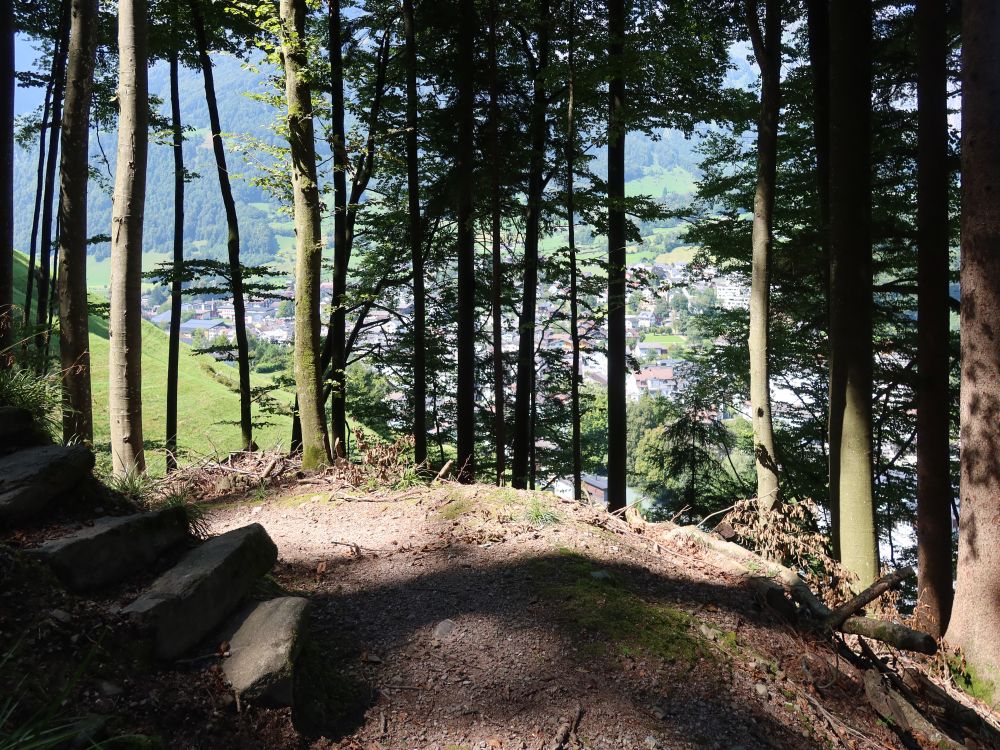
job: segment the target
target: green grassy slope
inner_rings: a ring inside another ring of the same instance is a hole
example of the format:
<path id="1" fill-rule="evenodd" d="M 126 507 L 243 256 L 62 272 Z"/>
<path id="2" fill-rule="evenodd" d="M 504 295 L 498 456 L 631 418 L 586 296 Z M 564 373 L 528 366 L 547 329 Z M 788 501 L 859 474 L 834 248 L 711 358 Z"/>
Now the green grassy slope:
<path id="1" fill-rule="evenodd" d="M 239 426 L 229 423 L 238 418 L 240 397 L 235 391 L 236 369 L 214 361 L 210 356 L 193 354 L 189 346 L 182 344 L 179 368 L 178 442 L 181 452 L 193 455 L 225 454 L 240 447 Z M 161 449 L 164 438 L 168 338 L 165 332 L 144 321 L 142 355 L 143 381 L 143 420 L 148 462 L 153 473 L 163 473 L 164 457 Z M 91 315 L 90 322 L 95 443 L 99 451 L 106 450 L 109 442 L 108 371 L 109 341 L 106 321 Z M 257 430 L 255 440 L 262 447 L 270 448 L 280 443 L 287 445 L 291 427 L 291 417 L 267 415 L 274 424 Z M 15 254 L 15 300 L 23 300 L 27 271 L 26 257 Z M 291 404 L 290 393 L 275 393 L 284 404 Z M 258 386 L 269 382 L 266 377 L 253 376 L 253 385 Z"/>

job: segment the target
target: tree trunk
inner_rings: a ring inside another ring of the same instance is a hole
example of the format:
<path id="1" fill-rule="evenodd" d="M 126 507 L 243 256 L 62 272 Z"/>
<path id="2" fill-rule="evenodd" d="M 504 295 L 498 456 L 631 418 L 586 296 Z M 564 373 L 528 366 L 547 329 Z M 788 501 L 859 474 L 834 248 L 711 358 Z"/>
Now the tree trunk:
<path id="1" fill-rule="evenodd" d="M 406 117 L 407 133 L 406 142 L 409 238 L 413 276 L 412 288 L 413 300 L 413 353 L 412 357 L 413 375 L 412 389 L 413 409 L 414 463 L 419 466 L 427 462 L 425 306 L 424 269 L 421 228 L 419 166 L 417 127 L 418 92 L 417 87 L 417 60 L 413 0 L 403 0 L 406 54 Z"/>
<path id="2" fill-rule="evenodd" d="M 39 229 L 42 200 L 44 191 L 44 182 L 47 148 L 47 138 L 50 125 L 50 108 L 54 85 L 54 69 L 58 55 L 53 58 L 53 75 L 47 83 L 44 97 L 43 112 L 40 127 L 37 165 L 36 172 L 36 187 L 30 238 L 25 295 L 25 301 L 23 309 L 23 325 L 26 333 L 30 326 Z"/>
<path id="3" fill-rule="evenodd" d="M 181 277 L 184 261 L 184 212 L 185 172 L 183 156 L 183 131 L 179 95 L 179 67 L 177 46 L 180 36 L 173 29 L 169 62 L 170 68 L 171 124 L 174 170 L 173 277 L 171 283 L 171 312 L 169 328 L 168 361 L 166 399 L 166 434 L 165 438 L 166 458 L 166 471 L 171 471 L 177 467 L 177 431 L 178 383 L 180 331 L 182 308 L 182 290 Z M 176 14 L 172 21 L 176 29 Z"/>
<path id="4" fill-rule="evenodd" d="M 830 319 L 830 275 L 829 216 L 830 71 L 829 50 L 829 0 L 807 0 L 807 23 L 810 66 L 813 85 L 813 127 L 816 156 L 816 176 L 820 243 L 822 255 L 825 301 L 828 327 Z M 839 542 L 839 508 L 833 505 L 840 494 L 836 484 L 840 476 L 833 468 L 839 465 L 839 447 L 841 432 L 840 418 L 843 404 L 837 406 L 837 396 L 828 382 L 828 399 L 827 458 L 828 462 L 830 530 L 831 545 L 835 559 L 840 559 Z"/>
<path id="5" fill-rule="evenodd" d="M 343 47 L 340 0 L 329 0 L 329 51 L 331 71 L 332 120 L 331 125 L 332 148 L 334 156 L 334 258 L 331 320 L 326 344 L 332 364 L 331 441 L 339 455 L 344 455 L 346 443 L 346 420 L 345 357 L 346 318 L 345 301 L 347 274 L 351 250 L 348 223 L 347 174 L 349 167 L 346 146 Z"/>
<path id="6" fill-rule="evenodd" d="M 208 50 L 204 24 L 198 0 L 191 0 L 192 17 L 204 81 L 207 108 L 209 115 L 213 147 L 219 183 L 227 221 L 227 244 L 230 280 L 233 300 L 240 396 L 240 419 L 242 446 L 243 450 L 252 450 L 254 446 L 252 436 L 252 399 L 250 379 L 249 350 L 246 326 L 245 304 L 240 256 L 240 237 L 238 220 L 221 133 L 221 122 L 219 114 L 212 65 Z"/>
<path id="7" fill-rule="evenodd" d="M 611 68 L 609 87 L 608 146 L 608 355 L 608 510 L 618 510 L 625 507 L 626 485 L 626 341 L 625 324 L 626 302 L 626 217 L 624 205 L 626 123 L 624 114 L 625 90 L 624 50 L 626 29 L 626 0 L 608 0 L 609 46 L 609 61 Z"/>
<path id="8" fill-rule="evenodd" d="M 937 637 L 946 631 L 953 598 L 949 410 L 949 278 L 947 72 L 947 25 L 945 0 L 918 0 L 916 13 L 918 44 L 918 181 L 917 186 L 918 238 L 918 379 L 917 402 L 917 495 L 918 599 L 915 613 L 919 628 Z"/>
<path id="9" fill-rule="evenodd" d="M 990 0 L 964 0 L 962 7 L 962 184 L 961 267 L 962 310 L 961 325 L 962 368 L 961 385 L 961 509 L 957 585 L 953 610 L 946 637 L 951 645 L 960 647 L 979 678 L 1000 685 L 1000 651 L 997 647 L 997 635 L 1000 631 L 1000 463 L 997 446 L 1000 442 L 1000 314 L 1000 206 L 996 199 L 996 187 L 1000 182 L 1000 134 L 996 126 L 1000 112 L 1000 5 Z"/>
<path id="10" fill-rule="evenodd" d="M 494 422 L 493 426 L 495 450 L 496 478 L 497 486 L 504 486 L 506 470 L 505 375 L 502 336 L 502 303 L 504 287 L 502 256 L 502 227 L 500 166 L 502 162 L 499 134 L 500 108 L 499 101 L 496 37 L 497 26 L 496 0 L 490 0 L 489 50 L 489 68 L 490 72 L 489 103 L 491 166 L 491 190 L 490 203 L 491 225 L 492 281 L 491 289 L 492 347 L 494 386 Z"/>
<path id="11" fill-rule="evenodd" d="M 89 442 L 93 440 L 86 261 L 88 241 L 87 201 L 89 170 L 89 131 L 98 20 L 98 0 L 72 0 L 72 17 L 68 53 L 67 82 L 62 126 L 58 292 L 60 329 L 60 356 L 63 390 L 63 437 L 66 442 L 76 439 Z"/>
<path id="12" fill-rule="evenodd" d="M 3 184 L 0 200 L 0 368 L 9 367 L 12 362 L 13 330 L 13 260 L 14 212 L 13 191 L 14 127 L 14 96 L 15 88 L 14 65 L 14 33 L 13 0 L 0 0 L 0 125 L 3 129 L 0 147 L 0 180 Z"/>
<path id="13" fill-rule="evenodd" d="M 145 471 L 143 439 L 141 384 L 141 288 L 143 227 L 148 145 L 147 16 L 146 0 L 119 0 L 118 13 L 119 79 L 118 95 L 119 105 L 118 137 L 111 231 L 111 260 L 112 272 L 109 329 L 109 401 L 111 449 L 115 475 Z"/>
<path id="14" fill-rule="evenodd" d="M 312 469 L 326 464 L 331 459 L 325 424 L 320 377 L 320 331 L 319 305 L 322 250 L 320 203 L 317 177 L 311 93 L 305 79 L 306 53 L 304 45 L 307 8 L 304 0 L 280 0 L 282 58 L 284 65 L 288 114 L 289 141 L 292 163 L 292 180 L 296 234 L 294 371 L 302 434 L 302 465 L 304 469 Z"/>
<path id="15" fill-rule="evenodd" d="M 524 242 L 522 309 L 519 321 L 519 334 L 515 400 L 512 469 L 512 487 L 526 489 L 534 480 L 534 428 L 536 308 L 538 277 L 538 254 L 543 191 L 547 127 L 546 122 L 547 94 L 545 83 L 549 52 L 549 4 L 547 0 L 541 0 L 538 10 L 539 18 L 537 30 L 536 58 L 533 62 L 533 99 L 531 115 L 531 148 L 529 164 L 526 220 Z"/>
<path id="16" fill-rule="evenodd" d="M 757 499 L 761 511 L 770 511 L 780 503 L 778 473 L 771 408 L 769 372 L 769 336 L 770 274 L 773 245 L 773 225 L 780 102 L 781 34 L 780 0 L 766 0 L 763 30 L 760 24 L 757 0 L 745 0 L 745 16 L 761 78 L 761 95 L 757 137 L 757 173 L 752 230 L 752 266 L 749 316 L 750 390 L 757 483 Z"/>
<path id="17" fill-rule="evenodd" d="M 457 384 L 456 405 L 457 439 L 457 474 L 459 481 L 470 483 L 475 480 L 475 372 L 476 364 L 475 341 L 475 288 L 474 181 L 474 73 L 475 57 L 474 50 L 476 22 L 474 0 L 459 0 L 457 73 L 458 89 L 457 114 L 458 140 L 456 157 L 458 288 Z"/>
<path id="18" fill-rule="evenodd" d="M 49 309 L 49 290 L 51 267 L 51 258 L 55 245 L 53 238 L 53 216 L 63 102 L 68 48 L 70 0 L 62 0 L 60 38 L 54 62 L 53 72 L 54 78 L 52 111 L 41 213 L 40 246 L 38 256 L 37 288 L 38 292 L 36 304 L 34 342 L 40 356 L 44 351 L 48 334 L 46 326 Z M 47 364 L 41 356 L 38 365 L 40 372 L 46 368 Z"/>
<path id="19" fill-rule="evenodd" d="M 575 175 L 576 134 L 574 117 L 575 39 L 575 0 L 570 0 L 568 16 L 569 24 L 568 37 L 567 126 L 566 173 L 568 245 L 570 280 L 570 331 L 572 351 L 570 404 L 572 437 L 571 442 L 573 473 L 573 497 L 578 501 L 583 501 L 580 408 L 580 386 L 581 362 L 578 303 L 578 276 L 575 231 L 574 179 Z"/>
<path id="20" fill-rule="evenodd" d="M 871 173 L 872 11 L 871 0 L 830 4 L 831 119 L 830 160 L 831 329 L 831 385 L 840 411 L 831 416 L 842 421 L 839 464 L 834 467 L 839 496 L 833 503 L 839 510 L 840 549 L 844 565 L 858 576 L 860 588 L 869 585 L 879 573 L 874 514 L 872 463 L 872 308 Z"/>

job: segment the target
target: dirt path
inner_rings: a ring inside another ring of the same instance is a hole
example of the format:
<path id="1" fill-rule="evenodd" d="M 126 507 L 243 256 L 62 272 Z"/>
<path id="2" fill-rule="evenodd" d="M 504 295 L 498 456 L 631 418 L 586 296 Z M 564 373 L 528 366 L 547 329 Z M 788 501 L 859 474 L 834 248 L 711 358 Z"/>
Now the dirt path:
<path id="1" fill-rule="evenodd" d="M 895 746 L 893 737 L 863 709 L 857 677 L 823 645 L 804 643 L 755 605 L 753 597 L 692 550 L 671 549 L 602 513 L 546 495 L 451 485 L 372 497 L 316 485 L 258 503 L 218 507 L 210 516 L 211 531 L 220 532 L 254 521 L 263 524 L 278 546 L 280 559 L 274 577 L 281 586 L 312 598 L 312 639 L 300 680 L 296 724 L 321 739 L 308 741 L 312 747 L 463 750 L 470 748 L 821 748 L 847 734 L 858 748 Z M 253 714 L 257 736 L 269 746 L 301 746 L 284 713 Z"/>

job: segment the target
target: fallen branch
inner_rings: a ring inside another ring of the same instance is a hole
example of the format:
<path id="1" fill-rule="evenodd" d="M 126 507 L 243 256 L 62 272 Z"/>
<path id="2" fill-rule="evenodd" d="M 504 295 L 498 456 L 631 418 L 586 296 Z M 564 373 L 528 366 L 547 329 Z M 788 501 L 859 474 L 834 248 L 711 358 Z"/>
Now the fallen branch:
<path id="1" fill-rule="evenodd" d="M 863 679 L 866 696 L 875 711 L 895 729 L 903 735 L 908 735 L 922 747 L 944 750 L 966 750 L 964 745 L 954 740 L 933 725 L 911 704 L 898 692 L 884 684 L 883 678 L 877 670 L 871 669 L 864 672 Z"/>
<path id="2" fill-rule="evenodd" d="M 435 481 L 440 481 L 447 477 L 451 470 L 453 464 L 453 460 L 449 459 L 444 465 L 435 477 Z"/>
<path id="3" fill-rule="evenodd" d="M 564 750 L 568 741 L 578 725 L 582 717 L 583 713 L 582 706 L 578 705 L 574 715 L 564 720 L 560 725 L 553 739 L 548 746 L 546 750 Z"/>
<path id="4" fill-rule="evenodd" d="M 885 575 L 877 580 L 870 586 L 849 601 L 832 612 L 826 620 L 827 626 L 831 629 L 837 629 L 850 617 L 886 592 L 898 585 L 903 581 L 916 575 L 912 566 L 907 566 Z"/>

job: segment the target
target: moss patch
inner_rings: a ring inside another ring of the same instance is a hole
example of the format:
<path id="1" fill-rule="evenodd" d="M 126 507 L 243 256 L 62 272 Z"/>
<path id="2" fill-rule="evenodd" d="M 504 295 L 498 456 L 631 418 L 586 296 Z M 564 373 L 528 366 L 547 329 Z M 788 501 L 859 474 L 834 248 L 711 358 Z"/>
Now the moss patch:
<path id="1" fill-rule="evenodd" d="M 960 662 L 957 658 L 951 656 L 948 660 L 948 666 L 957 685 L 968 694 L 991 706 L 995 705 L 998 698 L 996 686 L 994 682 L 983 677 L 969 664 Z"/>

